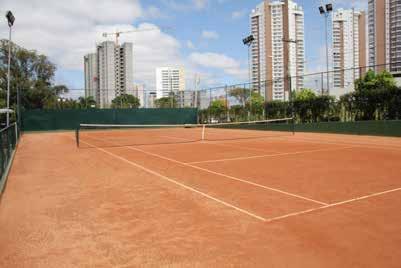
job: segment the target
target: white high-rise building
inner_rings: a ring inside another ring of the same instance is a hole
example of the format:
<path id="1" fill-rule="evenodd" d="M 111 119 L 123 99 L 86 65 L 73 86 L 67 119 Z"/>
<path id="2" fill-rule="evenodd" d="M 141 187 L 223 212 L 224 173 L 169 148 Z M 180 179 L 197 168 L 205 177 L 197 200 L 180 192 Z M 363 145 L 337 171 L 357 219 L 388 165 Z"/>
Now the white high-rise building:
<path id="1" fill-rule="evenodd" d="M 145 91 L 144 97 L 145 101 L 145 108 L 155 108 L 155 100 L 157 99 L 156 94 L 156 92 L 152 92 L 150 90 L 149 92 Z"/>
<path id="2" fill-rule="evenodd" d="M 106 41 L 97 46 L 97 53 L 91 54 L 85 56 L 85 89 L 86 95 L 95 96 L 96 101 L 101 108 L 106 108 L 110 107 L 112 100 L 116 97 L 122 94 L 134 94 L 133 87 L 133 60 L 132 43 L 126 43 L 120 46 L 111 41 Z M 96 83 L 90 83 L 91 76 L 96 77 Z M 97 92 L 94 95 L 93 92 Z"/>
<path id="3" fill-rule="evenodd" d="M 172 92 L 177 93 L 185 90 L 185 78 L 184 69 L 180 68 L 161 67 L 156 69 L 156 94 L 158 99 L 165 97 L 169 97 Z"/>
<path id="4" fill-rule="evenodd" d="M 134 87 L 134 93 L 133 95 L 139 99 L 140 103 L 140 107 L 143 108 L 146 106 L 145 103 L 145 85 L 135 84 Z"/>
<path id="5" fill-rule="evenodd" d="M 394 75 L 401 76 L 401 0 L 368 0 L 369 10 L 369 17 L 368 21 L 369 25 L 369 65 L 381 65 L 376 68 L 376 71 L 381 71 L 386 69 L 393 73 Z"/>
<path id="6" fill-rule="evenodd" d="M 366 26 L 365 13 L 360 11 L 356 11 L 352 9 L 347 10 L 339 9 L 333 13 L 332 21 L 333 33 L 332 43 L 333 41 L 333 68 L 335 72 L 333 74 L 333 84 L 335 95 L 340 95 L 348 93 L 354 88 L 354 82 L 364 71 L 357 68 L 367 66 L 366 59 Z"/>
<path id="7" fill-rule="evenodd" d="M 295 90 L 303 88 L 304 61 L 304 16 L 303 9 L 291 0 L 271 1 L 265 0 L 254 9 L 250 15 L 251 33 L 254 36 L 255 40 L 251 46 L 251 73 L 252 87 L 255 89 L 262 89 L 261 94 L 268 100 L 288 100 L 290 90 Z M 292 79 L 287 79 L 290 75 Z"/>
<path id="8" fill-rule="evenodd" d="M 97 55 L 96 53 L 92 53 L 87 55 L 84 57 L 84 62 L 85 84 L 85 97 L 92 97 L 96 100 L 99 82 L 98 84 L 98 65 L 97 67 L 98 62 Z"/>
<path id="9" fill-rule="evenodd" d="M 106 41 L 97 46 L 98 63 L 99 79 L 99 88 L 96 100 L 98 104 L 101 108 L 108 108 L 111 104 L 112 100 L 116 97 L 116 61 L 115 54 L 116 47 L 114 42 L 110 41 Z"/>
<path id="10" fill-rule="evenodd" d="M 134 93 L 133 76 L 133 43 L 125 43 L 121 46 L 115 48 L 116 54 L 116 95 L 124 94 L 128 94 L 133 95 Z"/>

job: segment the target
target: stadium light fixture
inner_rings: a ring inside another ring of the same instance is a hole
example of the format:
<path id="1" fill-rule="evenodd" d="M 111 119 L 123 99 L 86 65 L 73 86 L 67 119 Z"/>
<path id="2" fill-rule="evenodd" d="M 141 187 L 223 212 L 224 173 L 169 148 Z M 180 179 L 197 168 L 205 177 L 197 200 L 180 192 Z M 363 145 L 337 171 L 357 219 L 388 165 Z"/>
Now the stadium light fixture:
<path id="1" fill-rule="evenodd" d="M 255 39 L 253 35 L 251 35 L 243 39 L 243 44 L 248 46 L 252 45 L 252 43 Z"/>
<path id="2" fill-rule="evenodd" d="M 15 18 L 11 11 L 8 11 L 6 14 L 6 19 L 7 17 L 9 27 L 12 27 L 14 23 L 15 19 Z"/>

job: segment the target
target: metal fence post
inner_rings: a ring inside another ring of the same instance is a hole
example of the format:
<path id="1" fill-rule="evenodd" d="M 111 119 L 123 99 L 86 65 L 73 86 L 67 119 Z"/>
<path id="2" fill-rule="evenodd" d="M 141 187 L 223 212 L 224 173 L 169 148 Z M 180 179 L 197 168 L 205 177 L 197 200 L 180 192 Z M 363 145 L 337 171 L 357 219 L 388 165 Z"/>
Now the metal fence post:
<path id="1" fill-rule="evenodd" d="M 227 122 L 230 122 L 230 109 L 228 99 L 228 95 L 227 84 L 225 87 L 225 96 L 226 106 Z"/>
<path id="2" fill-rule="evenodd" d="M 209 122 L 210 124 L 212 120 L 211 116 L 212 117 L 211 113 L 212 99 L 212 90 L 210 87 L 209 92 L 209 108 L 208 106 L 209 114 Z"/>
<path id="3" fill-rule="evenodd" d="M 322 71 L 321 76 L 321 93 L 323 97 L 324 95 L 324 74 Z"/>

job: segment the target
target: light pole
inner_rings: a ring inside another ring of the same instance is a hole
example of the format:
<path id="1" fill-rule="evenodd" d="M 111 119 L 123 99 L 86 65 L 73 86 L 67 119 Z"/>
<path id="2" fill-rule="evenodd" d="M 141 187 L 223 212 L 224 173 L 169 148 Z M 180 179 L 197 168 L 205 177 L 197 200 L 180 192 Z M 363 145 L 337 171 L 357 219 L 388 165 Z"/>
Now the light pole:
<path id="1" fill-rule="evenodd" d="M 288 57 L 288 62 L 284 63 L 287 64 L 287 75 L 286 79 L 289 79 L 287 80 L 288 86 L 288 97 L 289 101 L 292 101 L 292 84 L 291 69 L 289 56 Z M 298 40 L 286 39 L 281 40 L 288 45 L 287 46 L 288 54 L 289 54 L 290 50 L 290 44 L 297 44 L 298 42 Z"/>
<path id="2" fill-rule="evenodd" d="M 329 57 L 328 38 L 328 21 L 329 13 L 333 11 L 333 7 L 332 4 L 329 3 L 329 4 L 319 6 L 319 11 L 321 15 L 324 15 L 325 19 L 325 30 L 326 48 L 326 60 L 327 70 L 326 68 L 327 74 L 327 93 L 329 96 L 330 89 L 329 70 Z"/>
<path id="3" fill-rule="evenodd" d="M 250 120 L 251 111 L 252 107 L 252 90 L 253 92 L 251 73 L 251 61 L 250 63 L 251 55 L 251 46 L 253 42 L 255 39 L 253 35 L 249 35 L 249 36 L 243 39 L 243 44 L 247 46 L 248 46 L 248 69 L 249 77 L 250 95 L 250 110 L 248 113 L 248 120 Z"/>
<path id="4" fill-rule="evenodd" d="M 8 20 L 9 32 L 9 40 L 8 45 L 9 43 L 8 54 L 8 65 L 7 84 L 7 109 L 10 109 L 10 82 L 11 76 L 10 72 L 11 58 L 11 39 L 12 27 L 14 23 L 15 19 L 15 18 L 10 10 L 6 14 L 7 22 Z M 6 125 L 9 126 L 9 120 L 10 122 L 9 116 L 9 112 L 7 112 L 7 117 Z"/>
<path id="5" fill-rule="evenodd" d="M 249 80 L 250 86 L 251 84 L 251 65 L 250 58 L 251 58 L 250 54 L 251 46 L 254 40 L 255 40 L 253 35 L 251 35 L 243 39 L 243 44 L 247 46 L 248 46 L 248 66 Z"/>

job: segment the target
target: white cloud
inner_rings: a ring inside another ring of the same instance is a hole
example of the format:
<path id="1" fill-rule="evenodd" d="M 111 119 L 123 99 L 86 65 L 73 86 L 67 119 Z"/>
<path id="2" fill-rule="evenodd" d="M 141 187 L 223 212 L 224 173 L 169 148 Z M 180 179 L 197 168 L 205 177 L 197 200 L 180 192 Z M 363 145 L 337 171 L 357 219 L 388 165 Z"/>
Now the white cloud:
<path id="1" fill-rule="evenodd" d="M 162 12 L 158 7 L 154 6 L 149 6 L 147 10 L 144 13 L 144 17 L 149 18 L 167 18 L 168 16 L 162 13 Z"/>
<path id="2" fill-rule="evenodd" d="M 156 24 L 143 23 L 136 26 L 132 25 L 139 19 L 163 16 L 159 9 L 152 7 L 144 8 L 138 0 L 87 0 L 83 1 L 79 0 L 60 1 L 48 0 L 0 0 L 2 4 L 0 12 L 11 9 L 16 18 L 13 30 L 13 40 L 19 45 L 28 49 L 33 49 L 48 56 L 52 62 L 56 63 L 59 73 L 56 81 L 76 87 L 81 83 L 73 82 L 67 83 L 71 73 L 77 74 L 82 73 L 83 79 L 83 58 L 85 54 L 95 52 L 97 42 L 105 41 L 101 33 L 106 32 L 138 30 L 155 28 L 155 31 L 147 31 L 120 35 L 120 42 L 133 42 L 134 70 L 134 81 L 140 83 L 145 83 L 148 89 L 153 89 L 155 84 L 155 68 L 161 66 L 181 66 L 185 68 L 189 87 L 193 84 L 194 73 L 200 73 L 203 87 L 209 86 L 211 83 L 216 84 L 221 77 L 207 69 L 200 70 L 201 66 L 182 56 L 180 42 L 174 37 L 160 29 Z M 232 75 L 242 74 L 239 66 L 234 64 L 225 68 L 225 72 Z M 8 37 L 8 28 L 6 23 L 0 23 L 0 37 Z M 195 48 L 193 42 L 189 41 L 183 44 Z M 114 40 L 114 36 L 110 36 L 107 40 Z"/>
<path id="3" fill-rule="evenodd" d="M 110 32 L 156 28 L 156 31 L 139 32 L 121 35 L 120 42 L 130 41 L 134 43 L 134 79 L 139 80 L 151 86 L 154 85 L 154 67 L 171 64 L 183 64 L 183 60 L 179 54 L 180 44 L 178 40 L 160 30 L 157 25 L 144 23 L 136 27 L 132 26 L 136 19 L 142 18 L 160 16 L 160 12 L 154 8 L 144 9 L 137 0 L 117 0 L 113 2 L 104 0 L 88 0 L 84 1 L 76 0 L 63 1 L 43 0 L 34 0 L 30 1 L 20 0 L 2 0 L 2 8 L 12 10 L 16 18 L 13 35 L 13 40 L 18 44 L 28 49 L 33 49 L 48 56 L 52 62 L 56 63 L 59 71 L 83 71 L 83 58 L 85 54 L 96 51 L 96 43 L 106 40 L 102 36 L 102 32 Z M 8 37 L 8 28 L 3 22 L 0 26 L 0 36 Z M 63 79 L 57 78 L 61 82 L 66 82 L 66 75 Z M 114 40 L 113 35 L 108 40 Z"/>
<path id="4" fill-rule="evenodd" d="M 246 79 L 247 75 L 247 69 L 242 69 L 240 63 L 234 59 L 223 54 L 213 53 L 207 52 L 209 53 L 193 53 L 189 56 L 189 60 L 193 63 L 202 67 L 219 69 L 223 71 L 227 74 L 235 77 L 241 79 Z"/>
<path id="5" fill-rule="evenodd" d="M 217 32 L 213 31 L 204 30 L 203 32 L 202 30 L 202 38 L 207 39 L 217 39 L 219 38 L 219 34 Z"/>
<path id="6" fill-rule="evenodd" d="M 189 49 L 195 49 L 195 46 L 192 41 L 188 40 L 187 40 L 186 44 Z"/>
<path id="7" fill-rule="evenodd" d="M 366 0 L 334 0 L 330 2 L 334 3 L 333 4 L 334 9 L 341 8 L 339 7 L 346 8 L 351 8 L 353 7 L 360 10 L 366 10 L 367 12 L 368 5 L 368 1 Z M 324 1 L 324 3 L 328 2 L 329 1 Z"/>
<path id="8" fill-rule="evenodd" d="M 162 0 L 162 3 L 168 8 L 169 8 L 180 11 L 198 10 L 202 10 L 207 7 L 208 3 L 208 0 L 185 0 L 187 1 L 181 0 Z"/>
<path id="9" fill-rule="evenodd" d="M 247 11 L 245 10 L 240 10 L 232 12 L 231 17 L 233 19 L 238 19 L 242 18 L 246 15 Z"/>
<path id="10" fill-rule="evenodd" d="M 193 0 L 193 4 L 194 4 L 196 9 L 202 9 L 206 7 L 208 3 L 208 0 Z"/>

